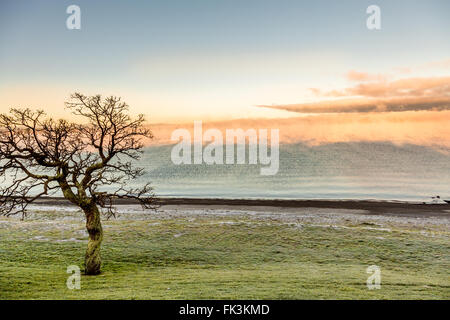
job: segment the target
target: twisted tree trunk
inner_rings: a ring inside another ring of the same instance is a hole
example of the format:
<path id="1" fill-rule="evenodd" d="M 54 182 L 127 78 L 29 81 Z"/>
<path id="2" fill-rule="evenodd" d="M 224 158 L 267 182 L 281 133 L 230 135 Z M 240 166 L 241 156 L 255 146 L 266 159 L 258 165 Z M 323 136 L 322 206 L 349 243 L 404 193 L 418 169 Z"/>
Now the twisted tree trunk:
<path id="1" fill-rule="evenodd" d="M 86 217 L 86 225 L 87 231 L 89 235 L 89 239 L 86 253 L 85 258 L 85 273 L 88 275 L 98 275 L 101 271 L 101 262 L 100 247 L 103 237 L 103 232 L 100 217 L 100 213 L 96 205 L 92 205 L 84 209 Z"/>

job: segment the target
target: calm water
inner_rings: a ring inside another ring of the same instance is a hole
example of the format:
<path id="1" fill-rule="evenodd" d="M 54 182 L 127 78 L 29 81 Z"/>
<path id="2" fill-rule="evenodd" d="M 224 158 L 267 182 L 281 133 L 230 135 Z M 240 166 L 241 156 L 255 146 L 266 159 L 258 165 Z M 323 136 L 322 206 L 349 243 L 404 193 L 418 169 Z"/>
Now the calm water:
<path id="1" fill-rule="evenodd" d="M 303 144 L 285 145 L 280 146 L 280 166 L 277 176 L 260 176 L 258 165 L 173 165 L 170 158 L 171 146 L 149 147 L 146 151 L 140 163 L 148 172 L 142 181 L 152 181 L 157 194 L 161 196 L 192 197 L 251 198 L 346 199 L 426 200 L 433 195 L 440 195 L 445 198 L 450 198 L 450 155 L 430 148 L 412 145 L 397 146 L 389 143 L 338 143 L 313 147 L 309 147 Z"/>
<path id="2" fill-rule="evenodd" d="M 186 197 L 227 198 L 294 199 L 368 199 L 391 200 L 426 201 L 432 196 L 439 195 L 445 199 L 450 199 L 450 152 L 442 152 L 426 147 L 411 145 L 398 146 L 388 143 L 338 143 L 311 147 L 302 144 L 280 145 L 280 164 L 278 174 L 271 176 L 261 176 L 259 165 L 174 165 L 170 157 L 172 146 L 147 147 L 138 165 L 146 169 L 146 175 L 131 184 L 136 186 L 151 181 L 158 196 Z"/>

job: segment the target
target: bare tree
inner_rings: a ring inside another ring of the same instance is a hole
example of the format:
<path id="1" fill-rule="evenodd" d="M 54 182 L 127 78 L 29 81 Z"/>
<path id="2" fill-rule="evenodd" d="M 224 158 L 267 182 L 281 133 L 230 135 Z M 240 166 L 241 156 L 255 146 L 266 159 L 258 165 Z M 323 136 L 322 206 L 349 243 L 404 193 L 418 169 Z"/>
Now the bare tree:
<path id="1" fill-rule="evenodd" d="M 85 258 L 85 273 L 90 275 L 99 274 L 101 270 L 100 246 L 103 238 L 101 215 L 102 210 L 108 217 L 115 215 L 114 201 L 125 198 L 134 199 L 145 208 L 155 208 L 155 198 L 149 183 L 134 189 L 127 186 L 128 182 L 143 175 L 143 168 L 135 168 L 134 161 L 139 159 L 143 148 L 142 138 L 152 138 L 151 131 L 144 126 L 144 115 L 139 115 L 135 120 L 128 115 L 128 105 L 119 98 L 113 96 L 103 99 L 98 95 L 88 97 L 76 92 L 65 105 L 82 121 L 77 123 L 64 120 L 54 120 L 41 111 L 33 111 L 29 109 L 11 109 L 9 114 L 0 114 L 0 185 L 0 214 L 7 216 L 17 214 L 26 215 L 28 205 L 41 197 L 59 192 L 68 200 L 84 212 L 89 240 Z"/>

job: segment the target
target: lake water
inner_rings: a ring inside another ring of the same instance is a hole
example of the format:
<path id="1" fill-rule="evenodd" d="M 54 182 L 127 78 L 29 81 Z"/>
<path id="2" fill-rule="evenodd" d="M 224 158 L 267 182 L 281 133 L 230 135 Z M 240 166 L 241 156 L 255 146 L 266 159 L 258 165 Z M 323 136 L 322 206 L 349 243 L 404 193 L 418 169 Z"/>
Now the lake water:
<path id="1" fill-rule="evenodd" d="M 303 144 L 280 145 L 280 165 L 278 174 L 271 176 L 260 175 L 259 165 L 173 165 L 170 156 L 172 146 L 160 146 L 147 148 L 139 164 L 147 170 L 147 174 L 135 184 L 151 181 L 155 188 L 155 192 L 160 196 L 220 198 L 305 199 L 371 199 L 420 201 L 427 200 L 432 196 L 439 195 L 450 198 L 450 154 L 427 147 L 412 145 L 396 145 L 389 143 L 353 143 L 336 143 L 311 147 Z"/>
<path id="2" fill-rule="evenodd" d="M 441 150 L 415 145 L 396 145 L 389 143 L 353 143 L 337 143 L 310 147 L 303 144 L 280 145 L 279 168 L 277 175 L 268 176 L 260 175 L 260 165 L 237 164 L 233 165 L 185 165 L 174 165 L 171 160 L 172 146 L 147 147 L 137 165 L 146 169 L 146 175 L 130 183 L 132 188 L 151 181 L 157 196 L 184 197 L 267 199 L 365 199 L 419 201 L 429 201 L 431 196 L 439 195 L 445 199 L 450 199 L 450 150 Z M 11 183 L 11 178 L 5 182 Z"/>

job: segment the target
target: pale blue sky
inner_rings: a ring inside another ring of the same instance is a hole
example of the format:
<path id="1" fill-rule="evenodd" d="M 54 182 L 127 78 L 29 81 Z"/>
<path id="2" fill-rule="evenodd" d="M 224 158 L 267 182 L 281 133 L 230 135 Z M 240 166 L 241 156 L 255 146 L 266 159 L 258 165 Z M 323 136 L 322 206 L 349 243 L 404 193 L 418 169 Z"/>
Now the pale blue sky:
<path id="1" fill-rule="evenodd" d="M 350 70 L 384 73 L 400 67 L 410 68 L 450 58 L 450 0 L 415 1 L 411 0 L 347 0 L 337 1 L 239 0 L 89 1 L 39 1 L 1 0 L 0 5 L 0 95 L 0 107 L 3 111 L 11 102 L 30 103 L 27 98 L 46 104 L 53 111 L 72 90 L 82 90 L 88 93 L 116 94 L 122 96 L 139 110 L 153 114 L 155 121 L 194 117 L 219 118 L 275 115 L 277 111 L 268 110 L 262 111 L 251 106 L 258 104 L 283 103 L 296 103 L 308 98 L 307 93 L 310 87 L 332 88 L 345 85 L 344 73 Z M 366 8 L 373 3 L 381 7 L 382 31 L 369 31 L 366 27 Z M 81 30 L 67 30 L 65 23 L 67 16 L 66 9 L 71 3 L 81 6 Z"/>

